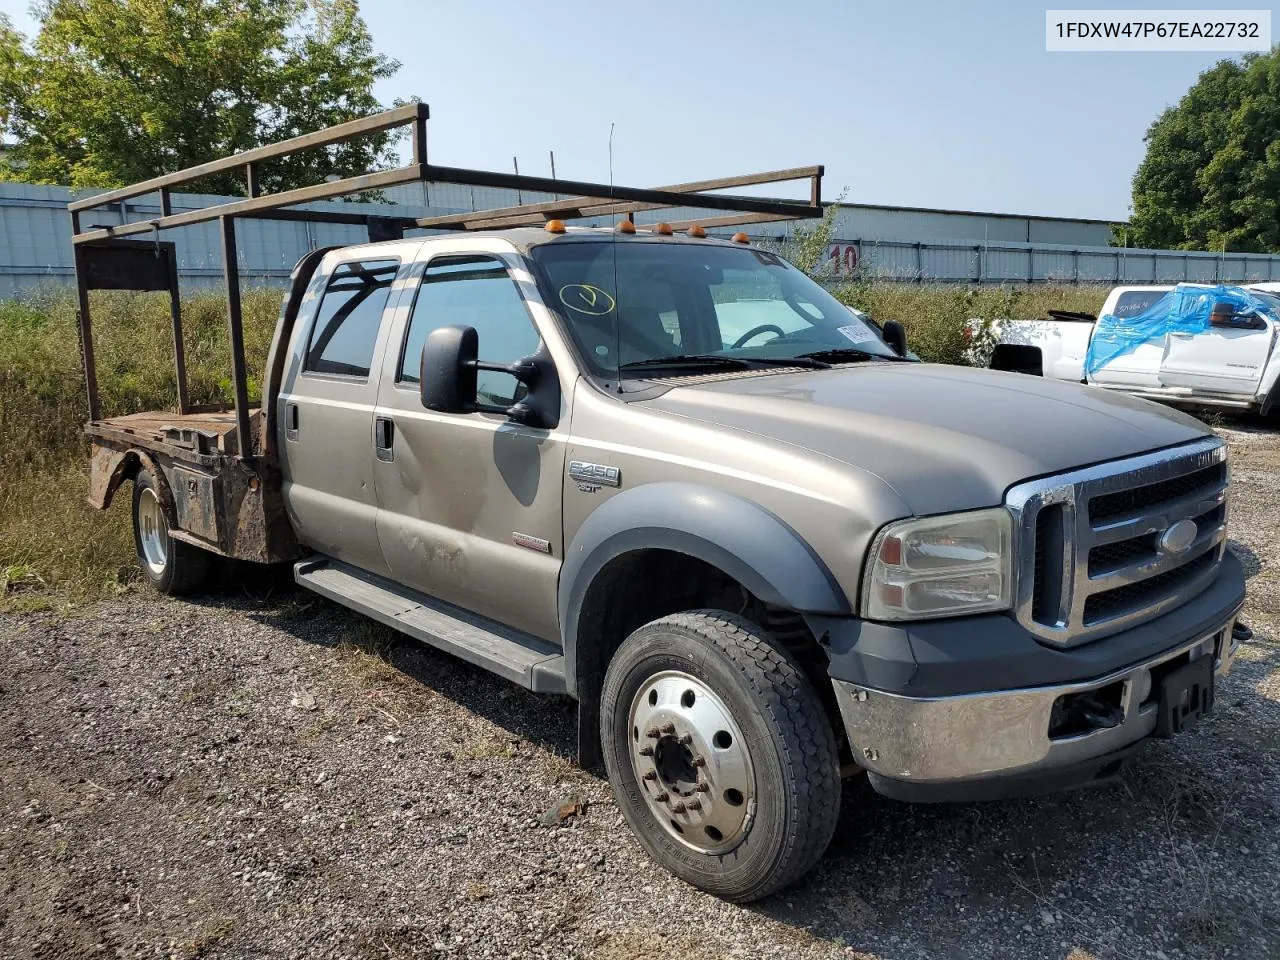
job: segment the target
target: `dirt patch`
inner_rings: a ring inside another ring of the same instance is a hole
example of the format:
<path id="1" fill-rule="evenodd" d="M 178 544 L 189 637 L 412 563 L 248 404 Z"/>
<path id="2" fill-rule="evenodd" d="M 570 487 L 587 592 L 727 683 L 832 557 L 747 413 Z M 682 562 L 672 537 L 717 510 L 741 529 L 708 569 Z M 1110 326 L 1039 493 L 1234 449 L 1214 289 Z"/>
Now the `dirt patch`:
<path id="1" fill-rule="evenodd" d="M 1280 556 L 1280 435 L 1233 427 L 1233 546 L 1252 574 L 1248 617 L 1257 632 L 1220 692 L 1218 712 L 1193 735 L 1145 748 L 1137 765 L 1115 786 L 1042 799 L 978 805 L 908 806 L 879 798 L 858 781 L 847 784 L 836 842 L 815 873 L 797 887 L 747 909 L 719 902 L 678 882 L 646 860 L 623 826 L 606 783 L 572 766 L 574 712 L 568 700 L 533 696 L 441 653 L 402 642 L 369 622 L 280 582 L 182 604 L 141 595 L 102 602 L 65 618 L 48 613 L 0 616 L 0 956 L 20 958 L 143 957 L 760 957 L 1268 957 L 1280 954 Z M 544 813 L 572 801 L 583 810 L 544 826 Z"/>

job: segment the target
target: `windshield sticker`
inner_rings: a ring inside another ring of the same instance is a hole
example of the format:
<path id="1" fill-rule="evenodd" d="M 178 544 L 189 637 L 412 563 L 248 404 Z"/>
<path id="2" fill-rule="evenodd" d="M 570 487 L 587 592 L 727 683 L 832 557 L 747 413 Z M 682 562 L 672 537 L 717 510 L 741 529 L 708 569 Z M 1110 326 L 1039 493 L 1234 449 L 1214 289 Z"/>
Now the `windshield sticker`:
<path id="1" fill-rule="evenodd" d="M 593 285 L 576 283 L 562 286 L 559 291 L 560 300 L 568 308 L 580 313 L 598 316 L 607 314 L 613 311 L 616 305 L 614 298 L 606 291 Z"/>
<path id="2" fill-rule="evenodd" d="M 853 343 L 861 343 L 877 339 L 875 334 L 868 328 L 860 324 L 855 324 L 837 328 L 837 331 Z"/>

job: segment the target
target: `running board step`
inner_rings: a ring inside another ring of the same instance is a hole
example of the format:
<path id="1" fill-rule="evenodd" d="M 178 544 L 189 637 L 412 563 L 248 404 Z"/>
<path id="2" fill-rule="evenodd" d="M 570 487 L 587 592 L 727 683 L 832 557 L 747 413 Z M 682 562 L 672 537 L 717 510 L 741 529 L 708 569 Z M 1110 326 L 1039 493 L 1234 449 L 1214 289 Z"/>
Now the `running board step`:
<path id="1" fill-rule="evenodd" d="M 559 648 L 545 641 L 338 561 L 310 558 L 294 564 L 295 580 L 302 586 L 424 642 L 452 654 L 538 693 L 566 693 L 564 659 Z"/>

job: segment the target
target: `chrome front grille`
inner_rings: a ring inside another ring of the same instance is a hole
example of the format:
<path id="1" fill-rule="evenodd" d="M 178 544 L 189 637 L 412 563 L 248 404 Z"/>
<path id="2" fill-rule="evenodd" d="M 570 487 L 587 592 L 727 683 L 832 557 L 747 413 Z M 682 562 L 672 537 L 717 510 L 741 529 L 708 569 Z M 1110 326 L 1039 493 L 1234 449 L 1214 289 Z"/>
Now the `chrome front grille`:
<path id="1" fill-rule="evenodd" d="M 1215 437 L 1194 443 L 1018 485 L 1010 490 L 1005 502 L 1014 515 L 1018 570 L 1014 614 L 1028 630 L 1045 640 L 1068 647 L 1147 621 L 1194 597 L 1212 581 L 1225 550 L 1229 472 L 1225 443 Z M 1196 530 L 1186 545 L 1172 542 L 1187 524 L 1166 538 L 1165 533 L 1182 521 L 1193 521 Z"/>

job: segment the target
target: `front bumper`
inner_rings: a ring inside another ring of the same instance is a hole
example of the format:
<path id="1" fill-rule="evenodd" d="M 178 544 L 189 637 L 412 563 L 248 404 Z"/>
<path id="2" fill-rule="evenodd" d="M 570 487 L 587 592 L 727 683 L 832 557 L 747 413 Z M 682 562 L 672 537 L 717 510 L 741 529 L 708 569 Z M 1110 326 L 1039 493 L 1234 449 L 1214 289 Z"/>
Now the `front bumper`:
<path id="1" fill-rule="evenodd" d="M 874 789 L 888 796 L 916 802 L 982 799 L 1064 789 L 1115 774 L 1136 743 L 1156 731 L 1160 707 L 1158 696 L 1159 680 L 1185 664 L 1212 656 L 1215 681 L 1229 670 L 1238 645 L 1232 631 L 1243 598 L 1216 612 L 1213 624 L 1157 653 L 1090 679 L 945 695 L 914 696 L 836 677 L 832 682 L 854 758 L 868 773 Z"/>

